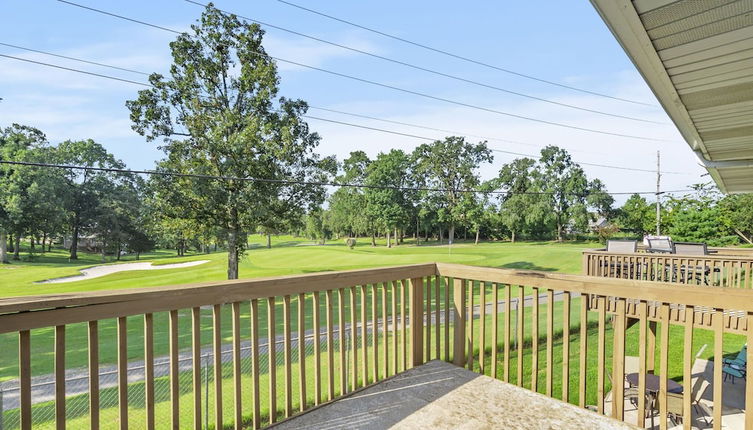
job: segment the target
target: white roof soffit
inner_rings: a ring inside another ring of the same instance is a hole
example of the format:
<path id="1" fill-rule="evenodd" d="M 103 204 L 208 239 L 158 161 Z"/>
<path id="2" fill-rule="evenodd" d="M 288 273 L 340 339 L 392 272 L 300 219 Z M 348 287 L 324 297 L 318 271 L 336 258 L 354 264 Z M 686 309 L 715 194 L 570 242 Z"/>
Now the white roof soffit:
<path id="1" fill-rule="evenodd" d="M 590 0 L 631 59 L 687 142 L 698 156 L 722 191 L 726 193 L 753 192 L 753 0 Z"/>

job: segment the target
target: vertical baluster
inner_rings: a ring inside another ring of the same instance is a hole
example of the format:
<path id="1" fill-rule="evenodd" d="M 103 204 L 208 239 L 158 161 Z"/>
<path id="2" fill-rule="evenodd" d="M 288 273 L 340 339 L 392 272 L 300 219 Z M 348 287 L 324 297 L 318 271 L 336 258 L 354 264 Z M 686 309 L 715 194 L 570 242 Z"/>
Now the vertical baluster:
<path id="1" fill-rule="evenodd" d="M 692 361 L 693 357 L 692 353 L 693 345 L 693 330 L 694 306 L 685 306 L 684 336 L 683 357 L 683 382 L 684 386 L 689 388 L 683 390 L 683 417 L 691 417 L 692 411 L 692 400 L 691 396 L 692 392 Z M 691 419 L 687 419 L 687 423 L 684 422 L 686 428 L 690 428 Z"/>
<path id="2" fill-rule="evenodd" d="M 510 359 L 511 324 L 511 292 L 512 286 L 508 284 L 504 286 L 505 290 L 504 303 L 504 368 L 503 380 L 509 383 Z"/>
<path id="3" fill-rule="evenodd" d="M 444 336 L 445 346 L 444 351 L 445 357 L 445 361 L 450 361 L 450 327 L 451 323 L 450 310 L 451 312 L 450 305 L 451 287 L 449 278 L 444 278 L 445 289 L 444 300 L 444 306 L 445 304 L 444 313 Z"/>
<path id="4" fill-rule="evenodd" d="M 267 321 L 268 335 L 267 339 L 268 347 L 268 372 L 269 394 L 269 423 L 272 424 L 277 421 L 277 389 L 276 376 L 277 370 L 276 355 L 276 330 L 275 307 L 276 305 L 274 296 L 267 299 Z"/>
<path id="5" fill-rule="evenodd" d="M 382 332 L 382 338 L 383 342 L 382 355 L 383 377 L 387 378 L 389 374 L 388 368 L 389 352 L 389 327 L 388 314 L 387 291 L 389 283 L 387 282 L 383 282 L 381 292 L 381 310 Z"/>
<path id="6" fill-rule="evenodd" d="M 625 374 L 624 370 L 625 360 L 625 333 L 626 321 L 625 316 L 626 306 L 626 302 L 624 298 L 616 298 L 616 310 L 613 322 L 614 335 L 613 340 L 613 385 L 612 389 L 613 395 L 613 399 L 612 414 L 616 419 L 623 420 L 624 414 L 624 388 Z"/>
<path id="7" fill-rule="evenodd" d="M 234 409 L 234 429 L 239 430 L 242 426 L 242 400 L 241 393 L 242 389 L 241 380 L 241 340 L 240 317 L 240 302 L 234 302 L 232 305 L 232 342 L 233 348 L 232 352 L 233 368 Z"/>
<path id="8" fill-rule="evenodd" d="M 344 288 L 337 289 L 338 297 L 338 333 L 339 355 L 340 381 L 340 395 L 344 395 L 347 391 L 347 381 L 345 339 L 344 296 Z"/>
<path id="9" fill-rule="evenodd" d="M 645 388 L 646 390 L 646 376 L 647 370 L 646 366 L 647 318 L 647 301 L 641 301 L 638 305 L 639 323 L 639 362 L 638 401 L 638 412 L 636 425 L 642 428 L 645 424 L 646 408 Z M 689 417 L 691 415 L 685 415 Z"/>
<path id="10" fill-rule="evenodd" d="M 154 327 L 153 314 L 149 313 L 144 315 L 144 352 L 145 354 L 144 367 L 145 395 L 146 429 L 153 429 L 155 426 L 155 413 L 154 406 L 155 398 L 154 375 Z"/>
<path id="11" fill-rule="evenodd" d="M 284 373 L 285 403 L 284 412 L 286 419 L 292 415 L 292 382 L 291 361 L 291 332 L 290 323 L 291 323 L 290 306 L 291 302 L 289 294 L 283 297 L 283 347 Z"/>
<path id="12" fill-rule="evenodd" d="M 313 339 L 314 357 L 314 399 L 315 405 L 319 405 L 321 401 L 321 346 L 320 342 L 321 338 L 320 305 L 320 294 L 318 291 L 312 294 Z M 301 294 L 299 300 L 299 307 L 305 310 L 305 294 Z M 299 354 L 302 353 L 303 361 L 305 363 L 305 340 L 300 344 L 303 349 L 299 349 Z M 299 335 L 305 339 L 305 322 L 301 319 L 304 330 L 299 329 Z M 301 382 L 302 391 L 305 392 L 305 382 Z M 304 363 L 301 367 L 304 368 Z"/>
<path id="13" fill-rule="evenodd" d="M 119 317 L 117 321 L 118 351 L 117 367 L 118 391 L 119 421 L 121 430 L 128 430 L 128 383 L 127 376 L 128 372 L 127 349 L 127 321 L 126 317 Z"/>
<path id="14" fill-rule="evenodd" d="M 539 333 L 539 288 L 532 288 L 531 305 L 531 337 L 532 341 L 531 350 L 531 391 L 537 392 L 538 388 L 539 351 L 538 347 Z M 523 300 L 521 306 L 521 307 L 525 308 L 525 300 Z"/>
<path id="15" fill-rule="evenodd" d="M 201 307 L 194 307 L 192 310 L 192 373 L 193 399 L 193 427 L 198 430 L 202 428 L 202 415 L 201 392 L 202 388 L 201 383 Z"/>
<path id="16" fill-rule="evenodd" d="M 367 304 L 367 285 L 360 285 L 360 300 L 361 310 L 360 314 L 361 322 L 361 344 L 362 376 L 362 382 L 363 386 L 369 385 L 368 374 L 369 367 L 368 356 L 368 333 Z"/>
<path id="17" fill-rule="evenodd" d="M 379 365 L 378 360 L 379 352 L 378 348 L 379 338 L 379 329 L 377 315 L 378 306 L 377 303 L 377 294 L 378 284 L 372 284 L 370 289 L 371 293 L 372 323 L 371 327 L 372 331 L 372 378 L 373 382 L 379 381 Z"/>
<path id="18" fill-rule="evenodd" d="M 516 342 L 517 354 L 517 385 L 523 387 L 523 352 L 524 329 L 525 307 L 525 286 L 518 286 L 519 295 L 516 308 L 517 308 L 517 315 L 518 319 L 517 324 L 517 338 Z M 537 297 L 537 294 L 533 295 Z"/>
<path id="19" fill-rule="evenodd" d="M 493 282 L 492 287 L 493 294 L 492 299 L 492 334 L 491 343 L 492 347 L 491 352 L 491 376 L 498 379 L 497 368 L 498 330 L 498 312 L 499 290 L 499 284 Z"/>
<path id="20" fill-rule="evenodd" d="M 396 281 L 393 281 L 391 291 L 391 323 L 393 355 L 392 359 L 393 363 L 393 368 L 392 375 L 397 374 L 398 370 L 398 337 L 397 302 L 396 298 L 398 289 Z"/>
<path id="21" fill-rule="evenodd" d="M 598 373 L 597 376 L 597 409 L 600 414 L 604 414 L 605 380 L 605 347 L 606 343 L 605 336 L 605 320 L 606 302 L 604 296 L 599 296 L 597 300 L 598 315 L 597 366 Z"/>
<path id="22" fill-rule="evenodd" d="M 467 326 L 468 332 L 466 336 L 468 343 L 467 361 L 466 365 L 469 370 L 473 371 L 474 351 L 474 287 L 475 281 L 469 279 L 468 284 L 468 295 Z"/>
<path id="23" fill-rule="evenodd" d="M 669 305 L 662 302 L 660 310 L 660 320 L 661 324 L 660 341 L 661 348 L 660 355 L 660 370 L 659 368 L 660 378 L 659 391 L 657 400 L 659 404 L 659 418 L 660 428 L 665 429 L 667 426 L 668 413 L 667 406 L 667 392 L 668 366 L 669 342 Z M 720 361 L 721 364 L 721 357 L 719 357 Z"/>
<path id="24" fill-rule="evenodd" d="M 327 340 L 327 350 L 328 372 L 328 400 L 331 401 L 335 397 L 334 366 L 333 334 L 333 315 L 332 302 L 333 294 L 332 290 L 326 290 L 326 298 Z"/>
<path id="25" fill-rule="evenodd" d="M 579 343 L 579 348 L 580 352 L 579 357 L 579 406 L 584 408 L 586 404 L 587 382 L 588 378 L 587 371 L 587 366 L 588 322 L 588 304 L 590 297 L 588 294 L 581 294 L 580 299 L 580 320 Z"/>
<path id="26" fill-rule="evenodd" d="M 431 331 L 432 326 L 431 315 L 432 293 L 432 277 L 426 277 L 426 285 L 425 289 L 426 293 L 425 300 L 425 308 L 426 310 L 424 314 L 426 317 L 425 322 L 426 320 L 425 327 L 426 331 L 425 336 L 425 342 L 426 346 L 425 351 L 425 356 L 428 362 L 431 358 Z M 423 314 L 422 317 L 423 320 Z"/>
<path id="27" fill-rule="evenodd" d="M 400 302 L 401 324 L 401 328 L 402 336 L 401 334 L 402 344 L 401 348 L 402 350 L 402 369 L 407 370 L 408 351 L 407 350 L 407 339 L 408 331 L 407 333 L 406 306 L 406 296 L 407 280 L 402 280 L 400 283 Z"/>
<path id="28" fill-rule="evenodd" d="M 563 311 L 563 346 L 562 389 L 562 401 L 569 402 L 569 376 L 570 372 L 569 368 L 570 356 L 570 323 L 571 301 L 571 296 L 570 292 L 565 291 L 562 293 Z"/>
<path id="29" fill-rule="evenodd" d="M 89 380 L 89 403 L 90 425 L 90 430 L 99 430 L 100 426 L 100 420 L 99 363 L 98 321 L 95 320 L 88 323 L 88 358 Z"/>
<path id="30" fill-rule="evenodd" d="M 299 293 L 298 298 L 297 314 L 298 364 L 299 394 L 299 409 L 302 413 L 307 407 L 306 376 L 306 345 L 305 302 L 305 293 Z M 320 379 L 320 366 L 316 364 L 315 373 L 315 403 L 319 397 L 320 391 L 318 386 Z M 319 330 L 315 327 L 314 339 L 319 338 Z M 318 292 L 313 292 L 314 302 L 318 302 Z M 314 305 L 316 314 L 318 314 L 318 306 Z"/>
<path id="31" fill-rule="evenodd" d="M 180 415 L 179 411 L 180 397 L 179 374 L 179 367 L 178 322 L 179 314 L 178 310 L 171 310 L 169 313 L 169 361 L 169 374 L 170 392 L 171 414 L 171 422 L 172 428 L 176 429 L 180 427 Z"/>
<path id="32" fill-rule="evenodd" d="M 66 426 L 66 414 L 65 373 L 66 330 L 65 325 L 59 325 L 55 327 L 55 347 L 54 351 L 55 381 L 55 416 L 56 428 L 60 430 L 65 430 Z M 0 409 L 0 414 L 4 413 Z"/>
<path id="33" fill-rule="evenodd" d="M 19 366 L 20 416 L 20 426 L 22 430 L 32 430 L 31 379 L 31 355 L 30 330 L 24 330 L 19 332 L 19 351 L 18 362 Z"/>
<path id="34" fill-rule="evenodd" d="M 463 366 L 466 364 L 465 353 L 468 342 L 466 328 L 466 317 L 467 313 L 466 304 L 466 281 L 461 279 L 453 279 L 453 317 L 454 321 L 453 350 L 453 363 L 457 366 Z"/>
<path id="35" fill-rule="evenodd" d="M 260 376 L 259 343 L 259 318 L 258 299 L 252 299 L 250 303 L 251 345 L 251 364 L 252 400 L 253 407 L 252 416 L 252 425 L 254 429 L 258 429 L 261 425 L 260 416 Z"/>
<path id="36" fill-rule="evenodd" d="M 440 312 L 441 308 L 440 293 L 440 286 L 441 278 L 438 274 L 434 278 L 434 284 L 435 292 L 434 296 L 435 310 L 434 324 L 435 332 L 435 359 L 439 360 L 441 359 L 440 350 L 441 343 L 440 334 Z"/>
<path id="37" fill-rule="evenodd" d="M 485 297 L 486 289 L 486 283 L 480 280 L 479 285 L 480 296 L 479 305 L 480 309 L 479 328 L 479 373 L 484 375 L 486 370 L 485 363 L 485 345 L 486 331 L 485 327 L 486 315 L 486 301 Z"/>
<path id="38" fill-rule="evenodd" d="M 554 308 L 553 303 L 554 301 L 553 290 L 547 288 L 547 313 L 546 328 L 547 336 L 546 357 L 547 365 L 546 388 L 547 397 L 552 397 L 553 383 L 553 333 L 554 329 L 553 324 L 553 314 Z"/>
<path id="39" fill-rule="evenodd" d="M 215 428 L 219 429 L 223 428 L 223 406 L 222 383 L 222 344 L 221 321 L 222 304 L 215 304 L 213 307 L 213 347 L 214 371 Z"/>
<path id="40" fill-rule="evenodd" d="M 411 367 L 415 367 L 424 363 L 424 343 L 423 339 L 424 329 L 423 327 L 424 307 L 425 302 L 423 296 L 425 285 L 424 278 L 411 278 L 410 283 L 409 297 L 410 305 L 411 337 L 411 356 L 410 363 Z"/>
<path id="41" fill-rule="evenodd" d="M 350 315 L 351 341 L 351 367 L 350 371 L 351 383 L 351 389 L 355 391 L 358 387 L 358 362 L 357 364 L 358 359 L 357 354 L 358 350 L 357 325 L 356 298 L 356 287 L 350 287 Z"/>
<path id="42" fill-rule="evenodd" d="M 723 397 L 723 376 L 722 372 L 723 358 L 723 336 L 724 332 L 723 321 L 723 311 L 718 309 L 714 309 L 712 319 L 712 328 L 714 332 L 714 355 L 713 378 L 713 422 L 715 428 L 722 428 Z"/>
<path id="43" fill-rule="evenodd" d="M 746 374 L 753 374 L 753 348 L 749 347 L 753 345 L 753 312 L 749 312 L 747 315 L 747 345 L 750 346 L 747 348 L 746 367 Z M 748 383 L 746 380 L 745 401 L 745 411 L 747 412 L 745 415 L 745 428 L 749 429 L 753 428 L 753 383 Z"/>

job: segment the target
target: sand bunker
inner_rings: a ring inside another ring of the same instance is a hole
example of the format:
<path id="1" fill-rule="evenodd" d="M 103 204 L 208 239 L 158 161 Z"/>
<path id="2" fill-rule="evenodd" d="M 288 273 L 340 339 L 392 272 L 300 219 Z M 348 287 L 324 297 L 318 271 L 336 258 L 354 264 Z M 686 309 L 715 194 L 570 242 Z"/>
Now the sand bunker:
<path id="1" fill-rule="evenodd" d="M 80 270 L 81 274 L 77 275 L 41 281 L 36 283 L 61 283 L 72 282 L 96 278 L 115 273 L 124 271 L 145 270 L 163 270 L 190 267 L 200 265 L 209 262 L 209 260 L 197 260 L 188 262 L 153 266 L 151 262 L 126 263 L 122 264 L 97 266 Z"/>

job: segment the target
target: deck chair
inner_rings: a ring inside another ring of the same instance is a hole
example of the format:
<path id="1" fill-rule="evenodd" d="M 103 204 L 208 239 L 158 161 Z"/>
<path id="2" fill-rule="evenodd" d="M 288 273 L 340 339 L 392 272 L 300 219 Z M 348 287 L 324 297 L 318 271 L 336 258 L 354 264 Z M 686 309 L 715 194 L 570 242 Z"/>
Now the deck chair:
<path id="1" fill-rule="evenodd" d="M 607 240 L 606 249 L 608 253 L 628 254 L 637 252 L 637 241 L 633 240 Z M 623 273 L 628 273 L 632 270 L 633 265 L 629 263 L 611 263 L 606 261 L 602 263 L 605 267 L 609 266 L 609 276 L 613 275 L 621 278 Z"/>
<path id="2" fill-rule="evenodd" d="M 668 417 L 673 426 L 676 426 L 682 423 L 683 419 L 683 414 L 684 410 L 683 403 L 683 395 L 675 393 L 669 393 L 668 391 L 666 401 L 667 411 Z M 657 396 L 657 402 L 656 409 L 659 410 L 659 403 L 661 400 L 659 396 Z"/>
<path id="3" fill-rule="evenodd" d="M 724 375 L 724 380 L 725 382 L 729 377 L 734 385 L 735 378 L 745 379 L 747 371 L 747 344 L 740 351 L 734 359 L 723 359 L 722 371 Z"/>
<path id="4" fill-rule="evenodd" d="M 648 247 L 647 251 L 654 253 L 673 253 L 674 249 L 673 244 L 671 240 L 667 238 L 647 238 L 648 243 Z"/>
<path id="5" fill-rule="evenodd" d="M 688 282 L 691 276 L 695 279 L 696 283 L 708 285 L 708 277 L 712 270 L 712 268 L 706 265 L 700 266 L 691 265 L 691 266 L 682 265 L 674 270 L 679 270 L 679 278 L 683 284 Z M 709 254 L 706 243 L 692 242 L 674 242 L 674 253 L 679 255 L 698 256 L 704 256 Z M 719 268 L 715 268 L 714 271 L 719 271 Z"/>
<path id="6" fill-rule="evenodd" d="M 710 423 L 708 418 L 713 417 L 713 413 L 710 407 L 706 403 L 701 401 L 705 392 L 710 385 L 709 381 L 700 377 L 698 377 L 693 384 L 691 394 L 691 401 L 695 410 L 704 414 L 704 420 L 708 426 Z"/>

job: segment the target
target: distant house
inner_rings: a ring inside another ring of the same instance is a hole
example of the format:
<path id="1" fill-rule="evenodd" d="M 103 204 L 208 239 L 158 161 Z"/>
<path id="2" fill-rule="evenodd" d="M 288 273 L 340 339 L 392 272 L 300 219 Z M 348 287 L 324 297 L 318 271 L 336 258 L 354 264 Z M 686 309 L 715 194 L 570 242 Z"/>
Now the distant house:
<path id="1" fill-rule="evenodd" d="M 78 250 L 92 252 L 99 252 L 101 249 L 101 243 L 93 234 L 88 236 L 79 236 L 78 241 Z M 66 249 L 70 249 L 72 244 L 72 237 L 66 237 L 63 244 Z"/>
<path id="2" fill-rule="evenodd" d="M 599 216 L 593 219 L 589 220 L 589 224 L 588 226 L 590 231 L 595 231 L 601 228 L 603 228 L 610 224 L 610 222 L 604 217 Z"/>

